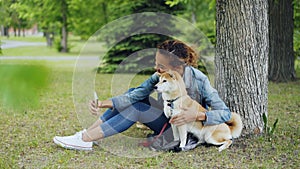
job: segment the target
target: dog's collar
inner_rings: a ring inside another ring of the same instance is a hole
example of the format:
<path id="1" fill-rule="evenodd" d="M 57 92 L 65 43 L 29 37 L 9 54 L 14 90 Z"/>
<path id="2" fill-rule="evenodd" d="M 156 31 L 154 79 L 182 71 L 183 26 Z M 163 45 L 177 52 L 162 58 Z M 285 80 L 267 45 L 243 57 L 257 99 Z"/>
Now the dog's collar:
<path id="1" fill-rule="evenodd" d="M 177 98 L 170 100 L 165 100 L 169 103 L 167 105 L 171 107 L 173 110 L 174 106 L 174 103 L 172 102 L 174 102 L 180 98 L 181 97 L 177 97 Z"/>

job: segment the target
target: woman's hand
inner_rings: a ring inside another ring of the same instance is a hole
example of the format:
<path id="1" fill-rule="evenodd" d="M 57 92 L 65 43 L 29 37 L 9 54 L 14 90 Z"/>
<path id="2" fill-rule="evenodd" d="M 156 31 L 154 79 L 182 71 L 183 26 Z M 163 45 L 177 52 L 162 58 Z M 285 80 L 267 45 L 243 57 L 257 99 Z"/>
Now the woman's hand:
<path id="1" fill-rule="evenodd" d="M 199 111 L 195 108 L 182 108 L 181 106 L 181 110 L 182 110 L 179 114 L 175 115 L 170 119 L 170 123 L 175 124 L 173 125 L 179 126 L 183 125 L 187 123 L 194 122 L 197 120 L 205 120 L 206 118 L 206 117 L 205 113 L 201 112 L 197 112 Z"/>
<path id="2" fill-rule="evenodd" d="M 90 112 L 94 115 L 99 115 L 100 108 L 112 108 L 113 106 L 113 104 L 111 100 L 107 100 L 101 101 L 99 99 L 97 104 L 95 100 L 91 100 L 93 101 L 90 101 L 90 105 L 89 108 Z"/>
<path id="3" fill-rule="evenodd" d="M 103 104 L 100 102 L 102 101 L 98 101 L 98 102 L 97 104 L 95 100 L 91 100 L 93 101 L 90 101 L 89 109 L 92 115 L 99 115 L 99 111 L 100 109 L 99 105 Z"/>

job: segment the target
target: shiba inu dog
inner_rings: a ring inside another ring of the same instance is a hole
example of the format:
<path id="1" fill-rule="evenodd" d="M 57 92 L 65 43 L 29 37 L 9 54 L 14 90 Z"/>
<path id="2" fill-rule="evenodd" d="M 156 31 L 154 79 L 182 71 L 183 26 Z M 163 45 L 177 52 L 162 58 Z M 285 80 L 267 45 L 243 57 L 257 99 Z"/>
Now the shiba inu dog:
<path id="1" fill-rule="evenodd" d="M 207 143 L 215 145 L 221 145 L 219 148 L 219 152 L 229 147 L 232 143 L 232 138 L 236 138 L 240 136 L 243 127 L 241 119 L 239 115 L 235 113 L 232 113 L 232 117 L 228 122 L 217 125 L 205 126 L 199 121 L 192 122 L 184 125 L 179 126 L 171 125 L 172 127 L 174 139 L 176 141 L 180 140 L 180 148 L 184 148 L 186 144 L 187 136 L 187 131 L 192 133 L 199 139 L 198 143 Z M 194 107 L 200 112 L 204 112 L 208 111 L 197 102 L 189 97 L 187 93 L 184 82 L 180 74 L 175 71 L 169 71 L 158 75 L 161 76 L 158 83 L 155 87 L 157 91 L 162 93 L 162 97 L 164 101 L 164 111 L 165 115 L 169 118 L 181 112 L 181 109 L 184 108 Z M 195 113 L 194 111 L 190 113 Z"/>

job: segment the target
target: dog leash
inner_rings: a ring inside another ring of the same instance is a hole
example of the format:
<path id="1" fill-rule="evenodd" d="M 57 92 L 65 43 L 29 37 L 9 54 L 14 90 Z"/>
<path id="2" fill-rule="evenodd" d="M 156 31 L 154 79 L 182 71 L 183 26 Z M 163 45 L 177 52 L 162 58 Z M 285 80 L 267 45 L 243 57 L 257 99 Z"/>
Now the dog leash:
<path id="1" fill-rule="evenodd" d="M 155 136 L 153 140 L 149 141 L 144 141 L 138 144 L 145 147 L 148 147 L 160 137 L 166 128 L 168 123 L 167 121 L 162 128 L 159 134 L 160 135 Z"/>

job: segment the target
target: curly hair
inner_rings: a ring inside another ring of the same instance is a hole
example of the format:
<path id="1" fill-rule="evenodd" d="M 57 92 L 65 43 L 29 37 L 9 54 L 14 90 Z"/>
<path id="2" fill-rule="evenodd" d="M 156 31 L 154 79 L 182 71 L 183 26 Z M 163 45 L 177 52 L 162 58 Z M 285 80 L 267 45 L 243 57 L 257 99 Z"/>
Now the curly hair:
<path id="1" fill-rule="evenodd" d="M 160 53 L 166 56 L 169 56 L 171 60 L 170 63 L 173 66 L 178 66 L 184 64 L 191 65 L 189 66 L 197 67 L 198 65 L 198 61 L 199 57 L 195 51 L 190 47 L 184 43 L 180 41 L 176 40 L 167 40 L 157 46 L 159 53 Z M 184 59 L 184 63 L 181 61 L 178 59 Z"/>

